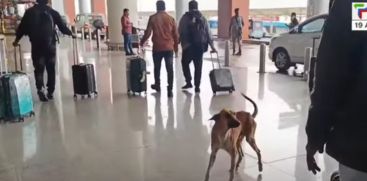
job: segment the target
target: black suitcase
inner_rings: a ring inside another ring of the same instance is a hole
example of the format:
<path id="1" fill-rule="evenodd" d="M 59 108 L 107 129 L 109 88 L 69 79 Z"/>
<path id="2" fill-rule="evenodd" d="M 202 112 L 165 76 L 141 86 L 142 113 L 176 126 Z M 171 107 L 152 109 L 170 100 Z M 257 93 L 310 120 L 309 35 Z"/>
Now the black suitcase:
<path id="1" fill-rule="evenodd" d="M 233 82 L 232 75 L 229 69 L 223 69 L 220 64 L 218 54 L 216 53 L 219 66 L 219 68 L 215 70 L 213 57 L 212 54 L 214 53 L 211 53 L 211 59 L 213 67 L 213 69 L 210 73 L 210 78 L 212 90 L 215 96 L 217 92 L 224 92 L 229 91 L 227 92 L 231 93 L 236 90 Z"/>
<path id="2" fill-rule="evenodd" d="M 145 92 L 146 94 L 147 88 L 147 79 L 146 62 L 143 58 L 139 57 L 133 57 L 135 58 L 131 58 L 126 61 L 127 66 L 126 64 L 127 72 L 126 71 L 127 79 L 127 85 L 128 93 L 132 93 L 132 94 Z"/>
<path id="3" fill-rule="evenodd" d="M 81 95 L 83 99 L 85 95 L 89 98 L 93 97 L 92 96 L 92 95 L 97 96 L 98 94 L 96 86 L 96 80 L 95 76 L 94 65 L 92 64 L 80 64 L 78 60 L 79 58 L 78 52 L 77 41 L 76 39 L 73 39 L 74 55 L 74 64 L 72 67 L 73 82 L 74 92 L 74 98 L 77 98 L 77 95 Z"/>

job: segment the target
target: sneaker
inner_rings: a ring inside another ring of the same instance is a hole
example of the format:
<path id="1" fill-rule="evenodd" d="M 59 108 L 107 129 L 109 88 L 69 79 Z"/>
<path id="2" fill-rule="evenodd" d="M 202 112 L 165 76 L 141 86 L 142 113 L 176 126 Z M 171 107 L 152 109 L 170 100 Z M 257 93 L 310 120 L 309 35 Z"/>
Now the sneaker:
<path id="1" fill-rule="evenodd" d="M 168 97 L 171 98 L 173 97 L 173 94 L 172 90 L 168 90 L 167 94 L 168 92 Z"/>
<path id="2" fill-rule="evenodd" d="M 193 87 L 192 84 L 186 84 L 186 85 L 181 88 L 183 89 L 189 89 Z"/>
<path id="3" fill-rule="evenodd" d="M 47 97 L 49 100 L 53 100 L 54 98 L 53 94 L 49 93 L 48 92 Z"/>
<path id="4" fill-rule="evenodd" d="M 39 97 L 39 98 L 41 102 L 48 102 L 48 100 L 46 96 L 43 91 L 39 91 L 37 92 Z"/>
<path id="5" fill-rule="evenodd" d="M 151 88 L 157 92 L 160 92 L 161 90 L 160 86 L 155 85 L 157 84 L 153 84 L 152 83 Z"/>
<path id="6" fill-rule="evenodd" d="M 340 176 L 339 172 L 334 172 L 331 177 L 331 181 L 340 181 Z"/>
<path id="7" fill-rule="evenodd" d="M 199 87 L 196 87 L 195 90 L 196 93 L 200 93 L 200 91 L 201 91 Z"/>

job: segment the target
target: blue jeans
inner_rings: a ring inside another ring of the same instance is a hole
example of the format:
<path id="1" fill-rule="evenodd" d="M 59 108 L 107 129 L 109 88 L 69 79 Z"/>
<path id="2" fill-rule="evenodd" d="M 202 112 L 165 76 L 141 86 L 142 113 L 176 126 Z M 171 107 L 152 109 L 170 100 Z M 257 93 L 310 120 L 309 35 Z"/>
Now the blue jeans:
<path id="1" fill-rule="evenodd" d="M 160 76 L 162 59 L 164 58 L 167 72 L 168 86 L 168 90 L 172 90 L 173 86 L 174 73 L 173 66 L 173 51 L 163 51 L 161 52 L 153 52 L 154 70 L 155 84 L 156 86 L 160 86 Z"/>
<path id="2" fill-rule="evenodd" d="M 132 45 L 131 34 L 129 33 L 125 33 L 123 34 L 124 40 L 124 45 L 125 53 L 128 54 L 133 54 L 133 49 Z"/>

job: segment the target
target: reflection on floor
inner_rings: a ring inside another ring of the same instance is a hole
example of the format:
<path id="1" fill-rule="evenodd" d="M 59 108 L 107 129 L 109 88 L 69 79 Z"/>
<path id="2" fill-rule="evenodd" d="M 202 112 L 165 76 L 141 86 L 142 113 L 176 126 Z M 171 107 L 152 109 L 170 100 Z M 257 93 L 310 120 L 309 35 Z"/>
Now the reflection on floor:
<path id="1" fill-rule="evenodd" d="M 71 41 L 65 38 L 59 47 L 58 58 L 57 92 L 55 101 L 47 103 L 36 102 L 35 107 L 36 116 L 22 124 L 8 124 L 0 126 L 0 181 L 119 181 L 194 181 L 203 180 L 209 159 L 210 147 L 210 131 L 213 123 L 208 120 L 210 116 L 223 108 L 252 111 L 252 106 L 240 97 L 240 91 L 255 99 L 259 106 L 258 127 L 256 137 L 258 144 L 262 151 L 265 166 L 262 175 L 258 172 L 255 154 L 244 144 L 246 155 L 244 162 L 235 178 L 236 181 L 324 181 L 329 180 L 329 176 L 336 168 L 336 163 L 326 155 L 318 158 L 324 172 L 317 176 L 308 173 L 305 163 L 305 148 L 306 140 L 304 128 L 309 102 L 306 83 L 297 78 L 274 73 L 275 69 L 270 61 L 267 62 L 267 75 L 258 75 L 258 47 L 249 45 L 244 47 L 243 56 L 239 58 L 231 57 L 232 72 L 236 83 L 237 92 L 230 95 L 226 93 L 213 97 L 210 86 L 208 74 L 212 67 L 208 54 L 204 63 L 202 93 L 196 96 L 192 91 L 183 92 L 179 89 L 184 83 L 179 59 L 175 60 L 176 72 L 175 95 L 173 99 L 167 99 L 165 90 L 159 95 L 150 90 L 146 96 L 129 98 L 126 94 L 125 58 L 122 52 L 108 52 L 104 50 L 99 51 L 94 49 L 95 45 L 87 41 L 80 42 L 81 62 L 95 63 L 99 93 L 99 97 L 93 100 L 84 100 L 74 101 L 71 74 L 72 56 Z M 218 155 L 216 163 L 211 173 L 211 181 L 229 180 L 229 155 L 222 151 Z M 24 43 L 25 63 L 28 72 L 33 78 L 29 51 L 29 47 Z M 149 71 L 152 72 L 151 52 L 145 54 L 149 64 Z M 164 65 L 162 71 L 162 86 L 165 86 L 166 79 Z M 147 83 L 153 83 L 152 73 Z"/>

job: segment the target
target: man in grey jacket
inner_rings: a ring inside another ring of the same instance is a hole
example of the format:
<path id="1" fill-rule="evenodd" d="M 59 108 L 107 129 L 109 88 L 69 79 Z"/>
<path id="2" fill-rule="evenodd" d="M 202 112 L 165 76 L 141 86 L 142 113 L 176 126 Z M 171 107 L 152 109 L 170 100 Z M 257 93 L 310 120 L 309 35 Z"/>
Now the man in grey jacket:
<path id="1" fill-rule="evenodd" d="M 212 52 L 216 52 L 211 35 L 209 28 L 208 23 L 204 16 L 202 15 L 198 9 L 198 4 L 195 0 L 189 1 L 189 10 L 181 19 L 179 25 L 179 32 L 181 45 L 183 50 L 182 59 L 182 65 L 184 76 L 186 81 L 186 85 L 181 88 L 184 89 L 188 89 L 193 87 L 191 82 L 192 78 L 190 70 L 190 64 L 193 60 L 195 68 L 195 79 L 194 83 L 195 87 L 195 92 L 198 93 L 200 92 L 200 87 L 202 71 L 203 55 L 208 49 L 208 44 L 211 48 Z"/>

